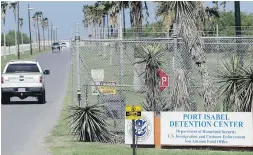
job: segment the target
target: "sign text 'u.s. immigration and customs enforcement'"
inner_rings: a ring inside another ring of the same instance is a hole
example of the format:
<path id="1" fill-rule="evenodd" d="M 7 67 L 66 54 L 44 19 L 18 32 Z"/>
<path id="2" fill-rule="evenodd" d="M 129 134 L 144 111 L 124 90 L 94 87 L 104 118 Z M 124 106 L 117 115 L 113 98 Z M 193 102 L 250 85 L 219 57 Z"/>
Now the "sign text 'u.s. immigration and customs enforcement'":
<path id="1" fill-rule="evenodd" d="M 161 145 L 181 145 L 204 146 L 253 146 L 253 137 L 252 117 L 252 113 L 248 112 L 161 112 Z"/>

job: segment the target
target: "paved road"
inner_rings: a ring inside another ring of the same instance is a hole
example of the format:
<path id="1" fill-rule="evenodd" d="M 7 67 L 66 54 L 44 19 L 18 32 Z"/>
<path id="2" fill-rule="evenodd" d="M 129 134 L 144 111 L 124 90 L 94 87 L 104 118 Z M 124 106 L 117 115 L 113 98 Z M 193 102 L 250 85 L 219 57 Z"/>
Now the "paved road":
<path id="1" fill-rule="evenodd" d="M 70 64 L 71 56 L 69 51 L 66 51 L 59 54 L 45 53 L 36 58 L 44 69 L 50 69 L 51 74 L 46 76 L 46 97 L 47 103 L 42 105 L 38 105 L 35 98 L 28 98 L 22 101 L 17 98 L 13 98 L 11 104 L 7 105 L 1 105 L 2 118 L 1 131 L 2 137 L 1 141 L 2 155 L 45 155 L 46 153 L 45 149 L 43 149 L 43 142 L 44 138 L 53 128 L 59 118 L 62 107 L 63 100 L 66 94 L 67 86 L 67 82 L 70 69 Z"/>

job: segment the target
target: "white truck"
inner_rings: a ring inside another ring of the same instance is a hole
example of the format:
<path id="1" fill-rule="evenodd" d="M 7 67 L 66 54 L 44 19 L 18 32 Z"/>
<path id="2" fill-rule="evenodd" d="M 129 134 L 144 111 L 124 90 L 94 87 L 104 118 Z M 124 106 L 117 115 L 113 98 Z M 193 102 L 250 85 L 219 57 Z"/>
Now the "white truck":
<path id="1" fill-rule="evenodd" d="M 30 96 L 33 97 L 37 97 L 39 105 L 40 104 L 44 104 L 46 101 L 45 96 L 45 75 L 51 74 L 49 70 L 45 70 L 43 71 L 38 61 L 36 60 L 13 60 L 9 62 L 8 62 L 3 70 L 1 78 L 1 89 L 2 101 L 1 99 L 2 104 L 6 104 L 10 103 L 10 98 L 15 96 L 21 98 L 19 99 L 24 99 Z"/>

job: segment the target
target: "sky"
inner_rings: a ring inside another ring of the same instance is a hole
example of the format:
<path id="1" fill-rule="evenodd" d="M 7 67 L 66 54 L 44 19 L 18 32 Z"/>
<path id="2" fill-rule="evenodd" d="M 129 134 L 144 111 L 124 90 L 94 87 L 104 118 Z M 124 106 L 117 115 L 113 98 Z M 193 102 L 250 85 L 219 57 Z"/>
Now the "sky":
<path id="1" fill-rule="evenodd" d="M 75 22 L 79 23 L 79 27 L 81 38 L 87 38 L 88 34 L 87 30 L 82 26 L 83 14 L 82 9 L 83 5 L 91 5 L 95 3 L 95 1 L 39 1 L 20 1 L 20 18 L 23 18 L 23 32 L 27 34 L 29 33 L 28 17 L 28 13 L 27 9 L 28 3 L 33 10 L 31 10 L 31 18 L 35 12 L 39 11 L 43 11 L 43 16 L 48 18 L 59 30 L 58 35 L 58 39 L 63 40 L 68 40 L 70 35 L 70 29 L 72 29 L 72 37 L 74 34 Z M 12 10 L 8 9 L 6 17 L 6 31 L 13 30 L 15 29 L 14 15 Z M 148 19 L 149 23 L 156 22 L 155 15 L 155 6 L 153 2 L 148 1 L 148 7 L 150 15 Z M 241 11 L 244 12 L 253 13 L 253 2 L 247 1 L 241 1 Z M 126 27 L 130 27 L 129 9 L 125 11 L 126 19 Z M 234 2 L 230 1 L 229 2 L 226 7 L 226 10 L 234 10 Z M 208 6 L 213 6 L 210 0 L 204 3 Z M 3 25 L 1 20 L 1 31 L 3 31 Z"/>

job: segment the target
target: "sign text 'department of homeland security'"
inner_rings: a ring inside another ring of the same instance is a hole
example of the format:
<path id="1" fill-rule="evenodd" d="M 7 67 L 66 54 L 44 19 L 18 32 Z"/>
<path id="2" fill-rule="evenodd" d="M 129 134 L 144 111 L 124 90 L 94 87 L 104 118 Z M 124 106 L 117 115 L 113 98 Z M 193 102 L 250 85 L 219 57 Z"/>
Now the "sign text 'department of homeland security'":
<path id="1" fill-rule="evenodd" d="M 253 147 L 253 137 L 252 117 L 252 113 L 248 112 L 186 112 L 161 112 L 161 145 L 180 145 L 203 146 L 249 146 Z"/>
<path id="2" fill-rule="evenodd" d="M 132 106 L 126 106 L 126 119 L 131 120 L 137 119 L 141 119 L 141 106 L 136 106 L 130 105 Z"/>
<path id="3" fill-rule="evenodd" d="M 142 114 L 141 119 L 135 120 L 135 127 L 136 133 L 135 131 L 136 140 L 136 144 L 153 145 L 154 145 L 154 112 L 146 111 L 142 111 L 141 116 Z M 126 118 L 125 123 L 125 144 L 133 144 L 132 129 L 132 120 L 127 120 Z"/>

